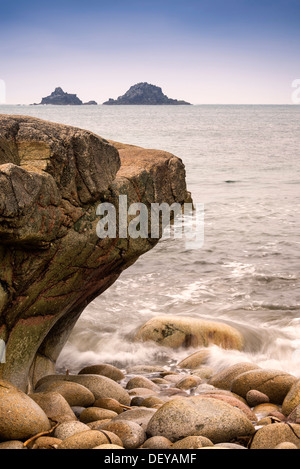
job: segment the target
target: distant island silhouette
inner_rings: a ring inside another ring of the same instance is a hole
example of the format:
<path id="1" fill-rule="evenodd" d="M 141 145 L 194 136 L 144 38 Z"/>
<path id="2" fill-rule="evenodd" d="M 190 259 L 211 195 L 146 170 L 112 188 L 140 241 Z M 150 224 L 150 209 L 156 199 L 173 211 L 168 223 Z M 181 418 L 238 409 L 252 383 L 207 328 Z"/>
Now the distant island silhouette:
<path id="1" fill-rule="evenodd" d="M 84 103 L 78 98 L 76 94 L 71 94 L 64 92 L 62 88 L 61 87 L 57 87 L 49 96 L 42 98 L 40 105 L 97 105 L 97 101 L 90 101 L 86 103 Z"/>
<path id="2" fill-rule="evenodd" d="M 190 105 L 192 104 L 182 100 L 172 99 L 168 98 L 162 91 L 162 88 L 154 85 L 143 82 L 132 86 L 124 95 L 119 97 L 115 100 L 111 98 L 107 101 L 102 104 L 104 105 Z"/>

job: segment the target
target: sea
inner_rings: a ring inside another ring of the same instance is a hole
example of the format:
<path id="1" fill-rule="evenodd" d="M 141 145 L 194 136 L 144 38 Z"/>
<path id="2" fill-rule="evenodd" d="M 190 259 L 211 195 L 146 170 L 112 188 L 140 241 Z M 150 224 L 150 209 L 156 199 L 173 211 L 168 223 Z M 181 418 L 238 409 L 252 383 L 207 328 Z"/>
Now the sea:
<path id="1" fill-rule="evenodd" d="M 171 236 L 160 241 L 154 249 L 144 255 L 121 275 L 115 284 L 90 304 L 82 314 L 58 360 L 58 370 L 68 369 L 73 373 L 90 364 L 109 363 L 125 369 L 134 365 L 158 365 L 171 369 L 182 359 L 193 353 L 195 349 L 168 349 L 152 343 L 136 343 L 133 338 L 138 329 L 151 318 L 163 315 L 192 317 L 226 323 L 238 329 L 244 335 L 245 345 L 244 351 L 224 350 L 214 345 L 210 347 L 209 364 L 219 371 L 238 362 L 252 362 L 264 368 L 281 370 L 300 377 L 300 106 L 267 105 L 123 106 L 4 106 L 0 107 L 0 114 L 28 115 L 89 130 L 104 138 L 149 148 L 168 151 L 181 158 L 185 164 L 187 185 L 195 204 L 204 204 L 204 241 L 202 247 L 190 248 L 185 241 Z"/>

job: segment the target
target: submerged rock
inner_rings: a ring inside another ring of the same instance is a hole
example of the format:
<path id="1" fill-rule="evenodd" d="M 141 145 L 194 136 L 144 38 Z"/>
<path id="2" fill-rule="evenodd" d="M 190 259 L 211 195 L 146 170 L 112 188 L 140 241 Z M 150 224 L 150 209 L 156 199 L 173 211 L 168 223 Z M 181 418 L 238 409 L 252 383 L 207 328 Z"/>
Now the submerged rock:
<path id="1" fill-rule="evenodd" d="M 225 349 L 231 349 L 242 350 L 244 345 L 244 340 L 242 334 L 234 328 L 226 324 L 211 321 L 207 321 L 195 318 L 171 316 L 159 316 L 151 319 L 144 325 L 140 329 L 134 338 L 138 341 L 153 341 L 163 346 L 174 348 L 185 347 L 207 347 L 213 344 L 217 345 Z"/>

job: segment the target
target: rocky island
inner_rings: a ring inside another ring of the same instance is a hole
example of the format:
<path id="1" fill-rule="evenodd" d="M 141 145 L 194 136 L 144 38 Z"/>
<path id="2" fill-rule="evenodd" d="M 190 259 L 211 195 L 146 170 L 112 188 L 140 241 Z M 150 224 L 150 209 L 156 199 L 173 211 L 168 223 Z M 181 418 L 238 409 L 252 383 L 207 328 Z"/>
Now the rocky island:
<path id="1" fill-rule="evenodd" d="M 190 103 L 181 100 L 173 99 L 168 98 L 162 91 L 162 88 L 154 85 L 143 82 L 144 83 L 139 83 L 131 87 L 124 95 L 119 97 L 115 100 L 111 98 L 107 101 L 102 104 L 106 105 L 190 105 Z"/>
<path id="2" fill-rule="evenodd" d="M 90 101 L 86 103 L 84 103 L 78 98 L 76 94 L 71 94 L 64 92 L 62 88 L 61 87 L 57 87 L 51 94 L 52 95 L 42 98 L 41 105 L 97 105 L 97 101 Z"/>

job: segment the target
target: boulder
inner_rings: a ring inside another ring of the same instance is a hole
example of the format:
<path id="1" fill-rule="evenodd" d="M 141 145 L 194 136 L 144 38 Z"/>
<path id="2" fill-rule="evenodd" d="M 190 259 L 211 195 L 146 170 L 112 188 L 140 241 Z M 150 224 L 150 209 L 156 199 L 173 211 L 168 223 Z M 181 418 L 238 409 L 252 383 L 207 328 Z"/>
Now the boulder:
<path id="1" fill-rule="evenodd" d="M 109 441 L 107 437 L 104 433 L 96 430 L 90 430 L 79 433 L 77 433 L 67 438 L 58 446 L 58 450 L 73 450 L 88 449 L 92 449 L 100 445 L 105 444 Z"/>
<path id="2" fill-rule="evenodd" d="M 246 396 L 246 400 L 250 407 L 255 407 L 261 404 L 269 403 L 270 399 L 269 398 L 266 394 L 259 392 L 261 391 L 253 390 L 249 390 Z"/>
<path id="3" fill-rule="evenodd" d="M 177 366 L 180 368 L 187 369 L 196 369 L 200 367 L 202 365 L 206 363 L 210 355 L 210 351 L 207 349 L 203 349 L 196 352 L 195 352 L 179 362 Z"/>
<path id="4" fill-rule="evenodd" d="M 0 441 L 13 440 L 23 440 L 28 439 L 37 434 L 42 432 L 46 432 L 52 428 L 47 417 L 43 409 L 32 399 L 24 393 L 6 381 L 0 380 Z"/>
<path id="5" fill-rule="evenodd" d="M 207 438 L 214 443 L 229 442 L 233 439 L 252 435 L 255 430 L 253 425 L 243 412 L 229 404 L 216 399 L 198 396 L 187 398 L 178 398 L 168 402 L 158 409 L 150 421 L 147 428 L 147 434 L 151 436 L 163 436 L 175 442 L 188 436 L 202 436 Z"/>
<path id="6" fill-rule="evenodd" d="M 119 437 L 122 442 L 125 449 L 136 449 L 144 443 L 146 439 L 146 434 L 145 432 L 138 423 L 131 421 L 116 420 L 111 422 L 104 425 L 102 429 L 104 432 L 109 431 L 115 434 Z"/>
<path id="7" fill-rule="evenodd" d="M 77 433 L 81 433 L 85 431 L 89 431 L 90 429 L 88 426 L 81 422 L 77 421 L 74 421 L 70 422 L 66 422 L 59 425 L 54 431 L 54 437 L 61 440 L 64 440 L 76 434 Z"/>
<path id="8" fill-rule="evenodd" d="M 42 392 L 40 393 L 31 394 L 30 396 L 43 410 L 49 419 L 56 421 L 58 416 L 63 416 L 70 420 L 76 420 L 76 417 L 74 413 L 68 403 L 62 395 L 56 392 Z"/>
<path id="9" fill-rule="evenodd" d="M 189 436 L 174 443 L 172 447 L 173 450 L 183 450 L 200 449 L 198 448 L 213 446 L 213 444 L 208 438 L 201 436 Z"/>
<path id="10" fill-rule="evenodd" d="M 160 387 L 147 378 L 142 376 L 138 376 L 130 379 L 127 384 L 126 387 L 127 390 L 131 390 L 137 388 L 144 388 L 149 389 L 155 391 L 159 391 Z"/>
<path id="11" fill-rule="evenodd" d="M 124 379 L 125 377 L 124 373 L 120 370 L 114 366 L 109 364 L 99 364 L 101 365 L 97 365 L 89 366 L 84 368 L 78 373 L 79 375 L 84 374 L 84 375 L 89 374 L 93 374 L 105 376 L 113 380 L 118 382 Z"/>
<path id="12" fill-rule="evenodd" d="M 261 368 L 254 364 L 246 362 L 241 362 L 243 363 L 238 363 L 227 368 L 212 376 L 210 380 L 209 379 L 209 384 L 213 385 L 214 387 L 230 391 L 232 386 L 233 381 L 240 375 L 248 371 L 256 370 Z"/>
<path id="13" fill-rule="evenodd" d="M 300 450 L 300 425 L 295 424 L 275 423 L 277 424 L 266 425 L 261 428 L 256 432 L 252 441 L 250 449 L 261 450 L 261 449 L 266 450 L 274 449 L 282 443 L 291 443 L 295 445 Z"/>
<path id="14" fill-rule="evenodd" d="M 267 370 L 259 369 L 246 372 L 236 377 L 231 386 L 231 391 L 245 398 L 246 398 L 248 391 L 255 389 L 267 395 L 271 403 L 276 404 L 282 404 L 286 396 L 297 379 L 288 373 L 276 370 Z"/>
<path id="15" fill-rule="evenodd" d="M 136 341 L 153 341 L 160 345 L 173 348 L 188 347 L 207 347 L 211 345 L 217 345 L 225 349 L 231 349 L 242 350 L 244 346 L 244 340 L 242 334 L 234 328 L 226 324 L 198 319 L 190 317 L 168 316 L 159 316 L 151 319 L 139 329 L 135 337 Z"/>
<path id="16" fill-rule="evenodd" d="M 181 160 L 173 155 L 164 151 L 143 149 L 139 147 L 108 141 L 88 131 L 64 125 L 49 122 L 26 116 L 0 115 L 0 235 L 1 251 L 0 274 L 0 340 L 6 343 L 6 362 L 0 364 L 0 378 L 10 382 L 26 393 L 31 391 L 42 376 L 54 374 L 57 359 L 77 321 L 87 305 L 109 288 L 119 277 L 124 270 L 130 266 L 141 256 L 156 246 L 162 235 L 161 223 L 156 237 L 151 237 L 150 229 L 145 237 L 135 238 L 131 236 L 123 238 L 119 235 L 103 238 L 99 234 L 99 205 L 105 202 L 113 205 L 119 215 L 119 195 L 126 196 L 128 207 L 135 203 L 142 203 L 149 209 L 152 203 L 180 204 L 191 203 L 191 198 L 186 188 L 185 169 Z M 125 220 L 128 226 L 133 216 L 128 216 Z"/>
<path id="17" fill-rule="evenodd" d="M 147 430 L 146 429 L 151 418 L 152 418 L 156 411 L 156 409 L 143 407 L 139 407 L 131 410 L 129 410 L 121 414 L 116 417 L 114 417 L 112 421 L 115 422 L 120 420 L 125 421 L 131 421 L 137 423 L 145 430 Z"/>
<path id="18" fill-rule="evenodd" d="M 171 450 L 173 445 L 170 440 L 166 438 L 161 436 L 156 436 L 158 437 L 152 437 L 146 440 L 142 447 L 142 449 L 152 449 L 156 450 L 167 449 Z"/>
<path id="19" fill-rule="evenodd" d="M 52 382 L 47 382 L 43 384 L 36 388 L 35 392 L 57 392 L 63 396 L 71 407 L 75 406 L 84 407 L 88 407 L 93 405 L 95 401 L 95 397 L 91 391 L 85 387 L 77 383 L 69 382 L 57 381 Z"/>
<path id="20" fill-rule="evenodd" d="M 86 409 L 81 413 L 80 417 L 80 421 L 86 424 L 100 420 L 108 419 L 112 419 L 116 416 L 119 415 L 115 412 L 110 410 L 98 408 L 96 407 L 91 407 Z"/>
<path id="21" fill-rule="evenodd" d="M 0 450 L 23 450 L 28 448 L 24 446 L 23 442 L 15 440 L 13 440 L 9 441 L 0 443 Z"/>
<path id="22" fill-rule="evenodd" d="M 300 380 L 297 380 L 293 385 L 290 390 L 287 394 L 283 402 L 282 407 L 282 412 L 287 416 L 292 413 L 293 410 L 299 405 L 300 405 Z"/>
<path id="23" fill-rule="evenodd" d="M 87 388 L 94 395 L 94 399 L 97 400 L 103 398 L 111 398 L 116 400 L 120 403 L 124 405 L 129 405 L 130 401 L 130 397 L 127 391 L 118 383 L 113 380 L 104 376 L 96 375 L 84 375 L 49 375 L 41 379 L 37 384 L 37 390 L 41 386 L 47 383 L 55 381 L 59 381 L 72 382 L 77 383 Z"/>

